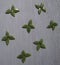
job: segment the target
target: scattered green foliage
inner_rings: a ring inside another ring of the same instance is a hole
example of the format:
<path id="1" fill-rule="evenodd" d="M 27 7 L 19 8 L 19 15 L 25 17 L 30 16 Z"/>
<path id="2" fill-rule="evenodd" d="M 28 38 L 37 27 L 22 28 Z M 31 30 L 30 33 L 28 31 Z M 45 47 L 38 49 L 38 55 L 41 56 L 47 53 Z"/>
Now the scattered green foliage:
<path id="1" fill-rule="evenodd" d="M 22 63 L 24 63 L 26 59 L 26 58 L 31 56 L 31 54 L 27 53 L 23 50 L 20 55 L 17 56 L 18 59 L 21 59 Z"/>
<path id="2" fill-rule="evenodd" d="M 55 27 L 59 25 L 55 22 L 53 21 L 55 20 L 51 20 L 48 26 L 47 27 L 49 30 L 51 28 L 53 32 L 55 28 Z"/>
<path id="3" fill-rule="evenodd" d="M 5 14 L 6 12 L 6 14 L 10 14 L 14 17 L 15 17 L 15 13 L 21 12 L 17 9 L 16 10 L 13 4 L 11 7 L 11 9 L 6 10 Z"/>
<path id="4" fill-rule="evenodd" d="M 46 9 L 44 7 L 44 3 L 39 4 L 41 5 L 37 4 L 35 4 L 35 7 L 38 9 L 38 13 L 40 16 L 41 12 L 41 11 L 46 12 Z"/>
<path id="5" fill-rule="evenodd" d="M 6 43 L 7 46 L 9 44 L 9 40 L 15 40 L 15 38 L 13 36 L 9 35 L 9 32 L 6 32 L 5 36 L 2 37 L 2 41 L 5 41 Z"/>
<path id="6" fill-rule="evenodd" d="M 32 43 L 36 45 L 36 49 L 38 52 L 40 48 L 45 49 L 46 47 L 44 43 L 43 45 L 43 39 L 40 39 L 40 41 L 35 41 Z"/>
<path id="7" fill-rule="evenodd" d="M 28 24 L 23 25 L 23 26 L 21 27 L 26 29 L 29 34 L 31 30 L 31 29 L 35 29 L 35 28 L 32 24 L 32 20 L 30 19 L 28 23 Z"/>

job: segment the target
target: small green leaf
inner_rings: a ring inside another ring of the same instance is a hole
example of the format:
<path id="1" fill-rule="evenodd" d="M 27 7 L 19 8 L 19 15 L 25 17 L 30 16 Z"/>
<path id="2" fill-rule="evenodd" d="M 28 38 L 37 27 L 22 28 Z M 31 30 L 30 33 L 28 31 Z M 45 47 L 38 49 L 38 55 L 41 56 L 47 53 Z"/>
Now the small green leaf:
<path id="1" fill-rule="evenodd" d="M 38 45 L 40 43 L 38 41 L 34 41 L 33 44 Z"/>
<path id="2" fill-rule="evenodd" d="M 52 31 L 54 31 L 55 27 L 54 25 L 52 28 Z"/>
<path id="3" fill-rule="evenodd" d="M 13 11 L 16 13 L 21 12 L 17 9 Z"/>
<path id="4" fill-rule="evenodd" d="M 17 57 L 18 59 L 22 59 L 24 57 L 22 55 L 18 55 Z"/>
<path id="5" fill-rule="evenodd" d="M 39 9 L 39 5 L 35 4 L 35 6 L 38 10 Z"/>
<path id="6" fill-rule="evenodd" d="M 15 10 L 14 4 L 13 6 L 12 4 L 11 10 Z"/>
<path id="7" fill-rule="evenodd" d="M 31 29 L 35 29 L 36 28 L 32 25 L 30 25 Z"/>
<path id="8" fill-rule="evenodd" d="M 6 41 L 7 40 L 7 36 L 4 36 L 2 39 L 2 41 Z"/>
<path id="9" fill-rule="evenodd" d="M 9 32 L 6 31 L 6 36 L 9 36 Z"/>
<path id="10" fill-rule="evenodd" d="M 43 9 L 44 5 L 44 3 L 41 3 L 40 6 L 41 9 Z"/>
<path id="11" fill-rule="evenodd" d="M 15 40 L 15 39 L 13 36 L 9 36 L 10 41 L 11 40 Z"/>
<path id="12" fill-rule="evenodd" d="M 40 48 L 40 44 L 38 44 L 36 48 L 36 49 L 38 52 Z"/>
<path id="13" fill-rule="evenodd" d="M 30 33 L 31 29 L 28 25 L 27 30 L 27 32 Z"/>
<path id="14" fill-rule="evenodd" d="M 7 14 L 10 14 L 11 12 L 11 10 L 9 9 L 8 10 L 7 9 L 5 13 Z"/>
<path id="15" fill-rule="evenodd" d="M 41 9 L 39 7 L 38 12 L 39 16 L 41 13 Z"/>
<path id="16" fill-rule="evenodd" d="M 45 49 L 46 48 L 45 44 L 41 44 L 41 48 Z"/>
<path id="17" fill-rule="evenodd" d="M 8 47 L 9 41 L 9 39 L 6 40 L 6 44 Z"/>
<path id="18" fill-rule="evenodd" d="M 14 18 L 15 16 L 15 14 L 12 10 L 11 14 Z"/>
<path id="19" fill-rule="evenodd" d="M 42 9 L 43 12 L 46 12 L 46 9 Z"/>
<path id="20" fill-rule="evenodd" d="M 25 51 L 24 50 L 21 52 L 23 56 L 24 54 L 25 56 Z"/>
<path id="21" fill-rule="evenodd" d="M 32 25 L 32 20 L 30 19 L 28 23 L 28 27 L 30 25 Z"/>
<path id="22" fill-rule="evenodd" d="M 26 25 L 22 26 L 22 28 L 27 28 L 28 25 L 24 24 Z"/>
<path id="23" fill-rule="evenodd" d="M 26 52 L 25 57 L 30 57 L 32 55 L 28 53 L 27 54 Z"/>
<path id="24" fill-rule="evenodd" d="M 24 63 L 26 59 L 24 58 L 26 57 L 22 58 L 22 63 Z"/>
<path id="25" fill-rule="evenodd" d="M 54 26 L 57 26 L 59 24 L 55 23 L 54 22 Z"/>
<path id="26" fill-rule="evenodd" d="M 42 44 L 43 43 L 43 39 L 40 39 L 39 43 Z"/>

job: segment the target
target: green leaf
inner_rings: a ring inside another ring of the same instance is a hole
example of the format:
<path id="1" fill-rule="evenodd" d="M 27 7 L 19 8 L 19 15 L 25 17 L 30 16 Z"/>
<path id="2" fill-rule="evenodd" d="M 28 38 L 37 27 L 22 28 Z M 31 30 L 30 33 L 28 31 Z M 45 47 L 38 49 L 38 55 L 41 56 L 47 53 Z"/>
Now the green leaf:
<path id="1" fill-rule="evenodd" d="M 9 41 L 9 39 L 6 40 L 6 44 L 8 47 Z"/>
<path id="2" fill-rule="evenodd" d="M 36 28 L 32 25 L 30 25 L 31 29 L 35 29 Z"/>
<path id="3" fill-rule="evenodd" d="M 6 41 L 7 40 L 7 36 L 4 36 L 2 39 L 2 41 Z"/>
<path id="4" fill-rule="evenodd" d="M 43 43 L 43 39 L 40 39 L 39 43 L 42 44 Z"/>
<path id="5" fill-rule="evenodd" d="M 27 28 L 27 32 L 30 33 L 31 29 L 29 25 Z"/>
<path id="6" fill-rule="evenodd" d="M 30 57 L 32 55 L 28 53 L 27 54 L 26 52 L 25 57 Z"/>
<path id="7" fill-rule="evenodd" d="M 41 3 L 40 5 L 40 9 L 41 7 L 43 10 L 44 4 L 45 3 Z"/>
<path id="8" fill-rule="evenodd" d="M 39 16 L 41 13 L 41 9 L 39 7 L 38 12 Z"/>
<path id="9" fill-rule="evenodd" d="M 28 26 L 32 25 L 32 20 L 30 19 L 28 23 Z"/>
<path id="10" fill-rule="evenodd" d="M 25 51 L 24 50 L 20 53 L 24 56 L 25 55 Z"/>
<path id="11" fill-rule="evenodd" d="M 10 41 L 11 40 L 15 40 L 15 39 L 13 36 L 9 36 Z"/>
<path id="12" fill-rule="evenodd" d="M 45 44 L 41 44 L 41 48 L 45 49 L 46 48 Z"/>
<path id="13" fill-rule="evenodd" d="M 5 13 L 7 14 L 10 14 L 11 12 L 11 10 L 9 9 L 8 10 L 7 9 Z"/>
<path id="14" fill-rule="evenodd" d="M 55 27 L 54 25 L 52 28 L 52 31 L 54 31 Z"/>
<path id="15" fill-rule="evenodd" d="M 42 9 L 43 12 L 46 12 L 46 9 Z"/>
<path id="16" fill-rule="evenodd" d="M 13 4 L 11 7 L 11 10 L 15 10 L 15 8 Z"/>
<path id="17" fill-rule="evenodd" d="M 23 57 L 23 55 L 18 55 L 17 57 L 18 59 L 22 59 Z"/>
<path id="18" fill-rule="evenodd" d="M 54 26 L 57 26 L 58 25 L 55 21 L 54 24 Z"/>
<path id="19" fill-rule="evenodd" d="M 9 36 L 9 32 L 7 30 L 6 32 L 6 36 Z"/>
<path id="20" fill-rule="evenodd" d="M 39 9 L 39 5 L 35 4 L 35 6 L 38 10 Z"/>
<path id="21" fill-rule="evenodd" d="M 14 18 L 15 16 L 15 14 L 12 10 L 11 14 Z"/>
<path id="22" fill-rule="evenodd" d="M 13 11 L 16 13 L 21 12 L 17 9 Z"/>
<path id="23" fill-rule="evenodd" d="M 36 49 L 38 52 L 40 48 L 40 44 L 38 44 L 36 48 Z"/>
<path id="24" fill-rule="evenodd" d="M 24 63 L 26 59 L 25 57 L 23 58 L 22 59 L 22 63 Z"/>
<path id="25" fill-rule="evenodd" d="M 22 28 L 27 28 L 28 25 L 24 24 L 26 25 L 22 26 Z"/>
<path id="26" fill-rule="evenodd" d="M 40 43 L 38 41 L 34 41 L 33 44 L 38 45 Z"/>

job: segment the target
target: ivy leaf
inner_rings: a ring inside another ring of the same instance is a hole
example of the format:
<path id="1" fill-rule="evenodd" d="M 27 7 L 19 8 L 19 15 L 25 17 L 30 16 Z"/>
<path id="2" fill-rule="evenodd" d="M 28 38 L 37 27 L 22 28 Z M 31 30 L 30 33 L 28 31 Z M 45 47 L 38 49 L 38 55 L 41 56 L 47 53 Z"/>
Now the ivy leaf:
<path id="1" fill-rule="evenodd" d="M 8 47 L 9 41 L 9 39 L 6 40 L 6 44 Z"/>
<path id="2" fill-rule="evenodd" d="M 45 49 L 46 48 L 45 44 L 41 44 L 41 48 Z"/>
<path id="3" fill-rule="evenodd" d="M 26 25 L 22 26 L 22 28 L 27 28 L 28 25 L 24 24 Z"/>
<path id="4" fill-rule="evenodd" d="M 38 52 L 40 48 L 40 44 L 38 44 L 36 48 L 36 49 Z"/>
<path id="5" fill-rule="evenodd" d="M 5 13 L 7 14 L 10 14 L 11 12 L 11 10 L 9 9 L 8 10 L 7 9 Z"/>
<path id="6" fill-rule="evenodd" d="M 32 55 L 28 53 L 27 54 L 26 52 L 25 57 L 30 57 Z"/>
<path id="7" fill-rule="evenodd" d="M 11 40 L 15 40 L 15 39 L 13 36 L 9 36 L 10 41 Z"/>
<path id="8" fill-rule="evenodd" d="M 38 10 L 39 9 L 39 5 L 35 4 L 35 6 Z"/>
<path id="9" fill-rule="evenodd" d="M 38 41 L 34 41 L 33 44 L 38 45 L 40 43 Z"/>
<path id="10" fill-rule="evenodd" d="M 39 7 L 38 12 L 39 16 L 41 13 L 41 9 Z"/>

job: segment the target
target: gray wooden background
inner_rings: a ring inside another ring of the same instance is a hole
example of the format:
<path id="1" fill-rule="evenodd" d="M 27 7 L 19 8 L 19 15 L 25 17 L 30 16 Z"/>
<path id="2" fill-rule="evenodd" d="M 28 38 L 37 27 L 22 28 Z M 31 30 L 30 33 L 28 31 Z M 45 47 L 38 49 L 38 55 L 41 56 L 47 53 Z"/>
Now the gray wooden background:
<path id="1" fill-rule="evenodd" d="M 60 0 L 0 0 L 0 65 L 60 65 Z M 10 34 L 15 36 L 16 39 L 14 41 L 10 41 L 10 43 L 7 47 L 5 43 L 6 42 L 2 42 L 1 39 L 5 34 L 6 31 L 10 32 Z M 27 51 L 25 52 L 31 53 L 32 56 L 29 58 L 27 58 L 25 63 L 23 64 L 20 60 L 16 58 L 18 54 L 19 55 L 23 49 L 24 50 Z M 21 28 L 22 26 L 23 25 L 29 21 L 29 19 L 32 19 L 34 26 L 35 24 L 35 29 L 30 32 L 30 34 L 27 33 L 26 30 L 25 30 Z M 42 38 L 44 39 L 45 46 L 46 44 L 46 49 L 40 49 L 37 53 L 36 49 L 36 47 L 37 46 L 33 45 L 33 41 L 37 40 L 41 40 L 39 39 Z M 10 15 L 5 14 L 5 11 L 9 8 L 10 8 L 12 4 L 17 8 L 21 11 L 20 12 L 16 14 L 15 18 Z M 38 15 L 37 10 L 34 5 L 37 3 L 41 3 L 42 1 L 44 2 L 47 12 L 45 13 L 42 12 L 41 15 Z M 46 29 L 46 26 L 50 23 L 48 22 L 52 19 L 54 20 L 58 23 L 58 27 L 55 27 L 57 28 L 53 31 L 50 29 Z"/>

